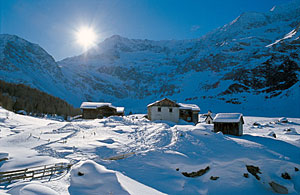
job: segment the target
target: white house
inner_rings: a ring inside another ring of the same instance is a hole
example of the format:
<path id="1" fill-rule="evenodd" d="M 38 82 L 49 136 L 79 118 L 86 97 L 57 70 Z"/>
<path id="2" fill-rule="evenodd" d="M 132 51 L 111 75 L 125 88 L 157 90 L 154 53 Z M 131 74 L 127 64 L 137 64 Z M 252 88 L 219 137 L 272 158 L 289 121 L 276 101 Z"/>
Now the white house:
<path id="1" fill-rule="evenodd" d="M 180 118 L 188 122 L 198 123 L 198 113 L 200 112 L 200 108 L 197 105 L 193 104 L 189 104 L 177 103 L 167 98 L 163 99 L 152 103 L 147 106 L 148 114 L 148 119 L 152 121 L 158 120 L 162 120 L 171 121 L 177 123 L 178 123 Z"/>

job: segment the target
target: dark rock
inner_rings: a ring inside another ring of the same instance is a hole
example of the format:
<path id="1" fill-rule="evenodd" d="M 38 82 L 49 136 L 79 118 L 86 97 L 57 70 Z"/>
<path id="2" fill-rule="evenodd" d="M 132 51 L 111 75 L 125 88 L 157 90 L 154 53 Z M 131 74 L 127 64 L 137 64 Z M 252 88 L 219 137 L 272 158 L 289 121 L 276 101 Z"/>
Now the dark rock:
<path id="1" fill-rule="evenodd" d="M 295 172 L 298 172 L 299 170 L 296 166 L 295 168 Z"/>
<path id="2" fill-rule="evenodd" d="M 259 167 L 256 167 L 252 165 L 246 165 L 246 167 L 249 173 L 250 173 L 254 176 L 256 176 L 254 177 L 258 180 L 260 180 L 260 177 L 256 174 L 259 173 L 261 174 Z"/>
<path id="3" fill-rule="evenodd" d="M 245 178 L 249 178 L 249 174 L 248 173 L 244 173 L 243 175 Z"/>
<path id="4" fill-rule="evenodd" d="M 276 183 L 272 181 L 270 184 L 269 182 L 269 184 L 274 191 L 275 192 L 281 194 L 288 194 L 288 189 L 286 187 Z"/>
<path id="5" fill-rule="evenodd" d="M 78 174 L 78 176 L 83 176 L 85 174 L 79 171 Z"/>
<path id="6" fill-rule="evenodd" d="M 284 173 L 282 173 L 281 176 L 282 178 L 287 179 L 291 179 L 290 175 L 286 172 Z"/>
<path id="7" fill-rule="evenodd" d="M 216 180 L 220 177 L 216 176 L 217 177 L 212 176 L 209 178 L 212 180 Z"/>
<path id="8" fill-rule="evenodd" d="M 195 172 L 187 173 L 189 172 L 182 172 L 182 176 L 183 175 L 187 177 L 194 177 L 192 178 L 197 177 L 204 175 L 207 171 L 208 172 L 210 168 L 208 165 L 205 169 L 200 169 L 199 171 Z"/>
<path id="9" fill-rule="evenodd" d="M 253 126 L 261 126 L 261 124 L 257 122 L 255 122 L 254 121 Z"/>
<path id="10" fill-rule="evenodd" d="M 176 171 L 179 171 L 179 168 L 176 168 Z"/>

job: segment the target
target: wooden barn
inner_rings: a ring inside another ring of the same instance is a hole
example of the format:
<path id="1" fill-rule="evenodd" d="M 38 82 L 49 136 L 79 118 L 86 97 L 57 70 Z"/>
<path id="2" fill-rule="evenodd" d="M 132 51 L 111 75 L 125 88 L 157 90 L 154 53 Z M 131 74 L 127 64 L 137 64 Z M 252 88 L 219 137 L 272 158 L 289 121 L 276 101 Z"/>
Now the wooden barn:
<path id="1" fill-rule="evenodd" d="M 219 132 L 220 130 L 223 134 L 227 134 L 239 136 L 243 135 L 243 126 L 244 122 L 243 115 L 240 113 L 218 113 L 214 119 L 213 118 L 214 128 L 214 132 Z"/>
<path id="2" fill-rule="evenodd" d="M 188 122 L 193 122 L 195 124 L 199 123 L 198 122 L 199 115 L 200 109 L 197 105 L 193 104 L 187 104 L 179 103 L 180 107 L 179 108 L 179 118 L 184 120 Z"/>
<path id="3" fill-rule="evenodd" d="M 187 104 L 177 103 L 167 98 L 163 99 L 150 104 L 147 106 L 148 114 L 148 119 L 152 121 L 158 120 L 162 120 L 171 121 L 177 123 L 178 123 L 180 118 L 188 122 L 198 123 L 198 113 L 200 112 L 200 108 L 197 105 L 193 104 Z"/>
<path id="4" fill-rule="evenodd" d="M 95 119 L 97 118 L 102 119 L 103 117 L 107 117 L 115 115 L 118 116 L 123 116 L 124 114 L 124 107 L 116 107 L 111 104 L 112 103 L 96 102 L 83 102 L 80 107 L 82 110 L 82 117 L 85 119 Z"/>

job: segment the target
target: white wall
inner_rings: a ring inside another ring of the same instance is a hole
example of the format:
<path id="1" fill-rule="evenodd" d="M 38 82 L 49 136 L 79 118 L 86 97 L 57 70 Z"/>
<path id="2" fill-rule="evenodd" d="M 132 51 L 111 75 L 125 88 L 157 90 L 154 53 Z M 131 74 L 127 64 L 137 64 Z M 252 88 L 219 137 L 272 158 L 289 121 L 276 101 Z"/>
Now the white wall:
<path id="1" fill-rule="evenodd" d="M 177 123 L 178 123 L 179 119 L 179 107 L 168 107 L 152 106 L 151 108 L 150 106 L 151 114 L 151 119 L 152 121 L 159 120 L 164 120 L 171 121 Z M 158 112 L 158 107 L 162 108 L 161 109 L 161 112 Z M 169 108 L 172 108 L 172 112 L 169 112 Z"/>

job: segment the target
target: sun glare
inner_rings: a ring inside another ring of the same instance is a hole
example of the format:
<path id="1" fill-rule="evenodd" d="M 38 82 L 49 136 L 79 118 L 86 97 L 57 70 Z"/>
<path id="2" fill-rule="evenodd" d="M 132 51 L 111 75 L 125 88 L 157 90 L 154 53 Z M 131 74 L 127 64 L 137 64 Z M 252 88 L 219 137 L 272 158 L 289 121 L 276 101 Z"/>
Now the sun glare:
<path id="1" fill-rule="evenodd" d="M 86 49 L 94 45 L 96 41 L 97 37 L 96 33 L 95 32 L 92 28 L 84 27 L 82 27 L 77 31 L 76 36 L 77 42 L 85 48 L 83 49 Z"/>

